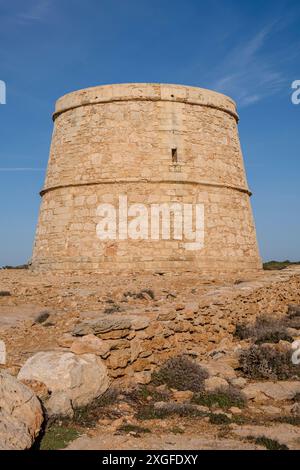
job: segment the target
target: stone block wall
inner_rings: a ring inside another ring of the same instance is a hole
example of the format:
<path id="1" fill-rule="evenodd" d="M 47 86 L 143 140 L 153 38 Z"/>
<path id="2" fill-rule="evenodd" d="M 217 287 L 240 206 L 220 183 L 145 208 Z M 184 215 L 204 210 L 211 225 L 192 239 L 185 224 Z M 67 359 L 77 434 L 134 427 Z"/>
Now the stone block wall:
<path id="1" fill-rule="evenodd" d="M 124 84 L 97 87 L 72 93 L 58 100 L 54 116 L 54 130 L 47 173 L 33 255 L 33 268 L 40 269 L 97 271 L 114 270 L 193 270 L 209 274 L 256 272 L 261 266 L 244 167 L 237 130 L 237 116 L 234 102 L 229 98 L 214 92 L 198 88 L 173 85 L 147 84 Z M 178 202 L 182 204 L 204 204 L 204 248 L 196 251 L 186 250 L 182 240 L 98 240 L 96 233 L 98 205 L 104 202 L 117 206 L 119 195 L 127 195 L 129 204 L 141 203 L 146 205 Z"/>
<path id="2" fill-rule="evenodd" d="M 159 313 L 154 312 L 143 315 L 126 315 L 119 313 L 82 319 L 75 328 L 73 334 L 83 337 L 89 334 L 94 334 L 104 341 L 105 346 L 102 357 L 112 378 L 134 378 L 136 382 L 146 383 L 150 380 L 151 372 L 170 357 L 183 354 L 200 359 L 205 359 L 211 351 L 227 348 L 233 354 L 233 334 L 237 324 L 245 322 L 249 325 L 260 315 L 282 316 L 287 312 L 289 304 L 300 304 L 300 269 L 293 268 L 280 273 L 267 275 L 254 281 L 240 283 L 234 286 L 226 287 L 212 288 L 196 302 L 174 303 L 174 307 L 161 308 Z"/>

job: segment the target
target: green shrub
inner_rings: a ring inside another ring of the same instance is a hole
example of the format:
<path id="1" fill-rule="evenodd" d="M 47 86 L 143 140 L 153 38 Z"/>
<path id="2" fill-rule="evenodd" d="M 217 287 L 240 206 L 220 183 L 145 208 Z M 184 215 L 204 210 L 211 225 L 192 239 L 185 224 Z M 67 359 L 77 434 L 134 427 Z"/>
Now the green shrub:
<path id="1" fill-rule="evenodd" d="M 232 407 L 237 407 L 241 408 L 245 407 L 247 401 L 245 395 L 238 389 L 232 386 L 227 387 L 222 387 L 217 390 L 213 392 L 206 392 L 195 394 L 192 401 L 197 404 L 209 407 L 216 406 L 223 409 L 228 409 Z"/>
<path id="2" fill-rule="evenodd" d="M 300 427 L 300 416 L 287 415 L 285 416 L 276 417 L 274 420 L 274 422 L 288 424 L 295 426 Z"/>
<path id="3" fill-rule="evenodd" d="M 62 425 L 61 426 L 56 423 L 48 425 L 46 429 L 43 437 L 40 444 L 40 450 L 56 450 L 65 448 L 68 444 L 80 436 L 80 433 L 76 428 Z"/>
<path id="4" fill-rule="evenodd" d="M 171 433 L 176 434 L 184 434 L 185 431 L 183 431 L 185 430 L 179 427 L 175 426 L 171 428 L 170 431 Z"/>
<path id="5" fill-rule="evenodd" d="M 117 402 L 119 393 L 116 389 L 112 388 L 106 391 L 102 396 L 96 399 L 86 406 L 84 407 L 76 408 L 74 411 L 74 417 L 72 418 L 72 422 L 78 425 L 85 427 L 93 427 L 97 425 L 98 420 L 104 417 L 110 416 L 114 417 L 118 417 L 118 414 L 113 410 L 109 412 L 109 407 Z"/>
<path id="6" fill-rule="evenodd" d="M 239 360 L 241 368 L 245 376 L 255 379 L 262 379 L 283 380 L 300 377 L 300 365 L 293 365 L 291 358 L 291 352 L 285 351 L 279 351 L 267 345 L 263 345 L 259 346 L 255 345 L 247 349 L 242 351 Z"/>
<path id="7" fill-rule="evenodd" d="M 285 318 L 279 318 L 281 319 L 265 316 L 258 317 L 253 325 L 237 324 L 234 335 L 242 340 L 252 338 L 256 344 L 269 343 L 277 343 L 282 340 L 285 341 L 292 342 L 293 338 L 288 334 L 286 329 L 289 325 Z"/>
<path id="8" fill-rule="evenodd" d="M 131 432 L 139 434 L 151 433 L 151 430 L 147 428 L 132 424 L 126 424 L 122 425 L 116 430 L 121 433 L 126 433 L 126 434 Z"/>
<path id="9" fill-rule="evenodd" d="M 162 419 L 170 416 L 175 415 L 182 417 L 188 417 L 192 418 L 201 417 L 201 418 L 208 415 L 198 410 L 196 406 L 190 404 L 186 404 L 170 403 L 169 406 L 160 409 L 154 408 L 153 404 L 141 406 L 138 411 L 136 418 L 140 420 L 157 419 Z"/>
<path id="10" fill-rule="evenodd" d="M 220 414 L 215 413 L 211 413 L 209 416 L 209 422 L 212 424 L 218 425 L 225 424 L 229 424 L 231 423 L 231 419 L 227 416 L 224 414 L 218 413 Z"/>
<path id="11" fill-rule="evenodd" d="M 258 445 L 264 446 L 267 450 L 289 450 L 289 449 L 286 445 L 282 444 L 275 440 L 268 438 L 264 436 L 258 437 L 248 436 L 247 439 L 252 442 L 254 442 Z"/>
<path id="12" fill-rule="evenodd" d="M 291 262 L 288 260 L 280 262 L 281 261 L 270 261 L 263 264 L 264 271 L 265 270 L 281 270 L 291 266 L 300 264 L 300 262 Z"/>
<path id="13" fill-rule="evenodd" d="M 204 381 L 208 376 L 207 371 L 191 360 L 184 356 L 178 356 L 170 359 L 165 362 L 158 371 L 155 371 L 152 375 L 152 383 L 156 385 L 166 384 L 169 388 L 173 388 L 181 391 L 188 390 L 196 392 L 202 391 L 204 387 Z"/>

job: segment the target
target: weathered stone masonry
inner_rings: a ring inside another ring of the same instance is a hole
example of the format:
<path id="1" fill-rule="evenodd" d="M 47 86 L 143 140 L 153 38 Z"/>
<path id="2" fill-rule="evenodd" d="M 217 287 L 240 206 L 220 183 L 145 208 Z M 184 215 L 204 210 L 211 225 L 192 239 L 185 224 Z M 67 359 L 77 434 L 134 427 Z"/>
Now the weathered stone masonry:
<path id="1" fill-rule="evenodd" d="M 122 84 L 96 87 L 71 93 L 58 100 L 54 116 L 54 129 L 47 175 L 42 195 L 42 202 L 33 256 L 33 269 L 39 269 L 95 271 L 184 270 L 198 271 L 202 274 L 216 275 L 234 273 L 257 272 L 261 266 L 244 167 L 237 130 L 238 118 L 234 102 L 226 96 L 204 89 L 175 85 L 153 84 Z M 187 251 L 180 240 L 99 240 L 96 235 L 97 216 L 96 209 L 100 203 L 118 204 L 120 194 L 127 195 L 129 203 L 158 204 L 168 202 L 203 203 L 205 208 L 205 237 L 204 248 L 198 251 Z"/>

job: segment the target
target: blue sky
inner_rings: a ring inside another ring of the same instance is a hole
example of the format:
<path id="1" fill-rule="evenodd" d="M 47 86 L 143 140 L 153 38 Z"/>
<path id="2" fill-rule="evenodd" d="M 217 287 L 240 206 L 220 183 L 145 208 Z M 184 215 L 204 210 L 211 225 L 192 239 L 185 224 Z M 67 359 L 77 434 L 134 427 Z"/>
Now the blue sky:
<path id="1" fill-rule="evenodd" d="M 160 82 L 184 84 L 210 88 L 231 95 L 237 102 L 241 119 L 239 128 L 249 184 L 254 194 L 252 201 L 261 253 L 264 260 L 275 259 L 300 260 L 300 220 L 299 213 L 300 191 L 299 177 L 300 165 L 299 153 L 300 107 L 291 103 L 291 83 L 300 78 L 300 1 L 252 0 L 84 0 L 0 0 L 0 80 L 5 80 L 7 87 L 7 105 L 0 105 L 0 201 L 1 217 L 0 240 L 0 265 L 22 263 L 30 259 L 40 200 L 38 192 L 42 188 L 49 150 L 52 128 L 51 115 L 56 99 L 67 92 L 90 86 L 118 82 Z"/>

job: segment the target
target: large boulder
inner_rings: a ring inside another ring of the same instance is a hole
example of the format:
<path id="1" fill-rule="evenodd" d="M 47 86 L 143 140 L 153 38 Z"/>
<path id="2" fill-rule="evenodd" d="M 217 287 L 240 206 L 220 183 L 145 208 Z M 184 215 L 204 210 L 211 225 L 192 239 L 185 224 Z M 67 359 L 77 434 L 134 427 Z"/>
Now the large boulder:
<path id="1" fill-rule="evenodd" d="M 43 414 L 41 404 L 31 389 L 21 383 L 14 377 L 4 371 L 0 371 L 0 450 L 22 450 L 30 448 L 40 431 L 43 420 Z"/>
<path id="2" fill-rule="evenodd" d="M 93 354 L 88 354 L 76 355 L 70 352 L 54 351 L 40 352 L 28 359 L 21 369 L 18 376 L 18 380 L 36 380 L 44 383 L 53 395 L 59 392 L 63 392 L 65 396 L 70 400 L 73 407 L 85 406 L 94 399 L 102 395 L 109 388 L 109 380 L 106 367 L 100 358 Z"/>
<path id="3" fill-rule="evenodd" d="M 278 382 L 258 382 L 247 385 L 243 390 L 244 393 L 248 399 L 261 400 L 270 398 L 277 401 L 282 401 L 289 400 L 293 399 L 296 395 L 300 393 L 300 381 L 280 381 Z"/>

